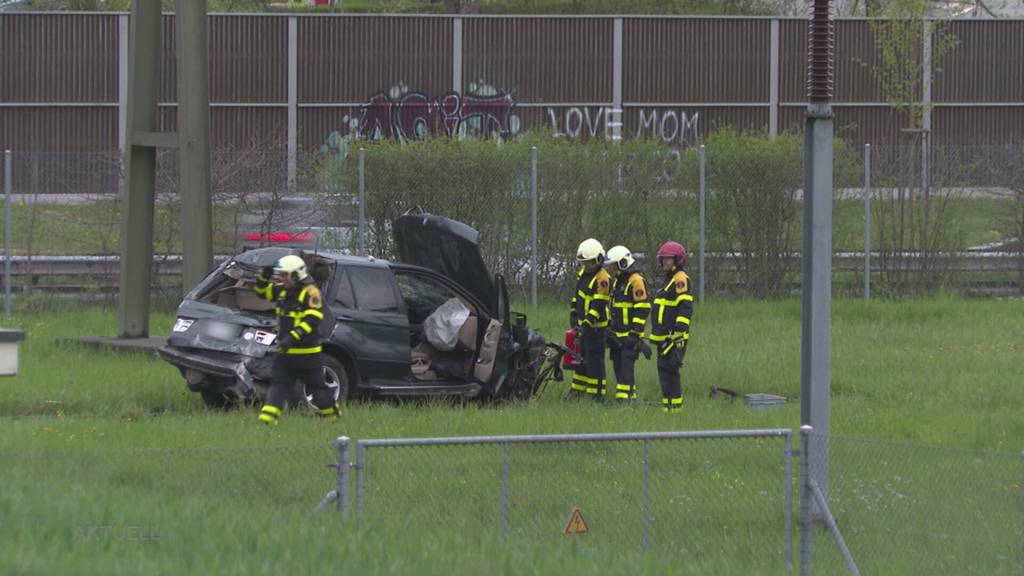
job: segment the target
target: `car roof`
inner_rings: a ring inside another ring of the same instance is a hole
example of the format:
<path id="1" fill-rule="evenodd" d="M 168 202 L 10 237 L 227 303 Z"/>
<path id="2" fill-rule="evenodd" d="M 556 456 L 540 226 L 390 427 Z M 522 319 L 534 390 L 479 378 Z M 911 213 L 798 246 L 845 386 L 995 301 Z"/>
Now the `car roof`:
<path id="1" fill-rule="evenodd" d="M 328 250 L 311 253 L 316 256 L 333 261 L 344 266 L 357 266 L 375 268 L 398 268 L 402 269 L 432 272 L 429 268 L 381 259 L 370 256 L 358 256 L 339 251 Z M 235 260 L 248 264 L 259 265 L 264 262 L 273 262 L 285 255 L 302 253 L 307 254 L 312 254 L 302 250 L 278 246 L 252 249 L 236 255 Z"/>

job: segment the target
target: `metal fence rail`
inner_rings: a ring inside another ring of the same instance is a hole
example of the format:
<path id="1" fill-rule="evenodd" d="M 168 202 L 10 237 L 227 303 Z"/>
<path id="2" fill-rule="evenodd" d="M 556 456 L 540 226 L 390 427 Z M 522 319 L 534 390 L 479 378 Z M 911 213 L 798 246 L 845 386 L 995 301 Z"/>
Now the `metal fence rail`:
<path id="1" fill-rule="evenodd" d="M 475 533 L 521 542 L 549 542 L 565 530 L 573 510 L 579 511 L 594 542 L 623 547 L 670 548 L 696 557 L 715 549 L 772 565 L 791 565 L 793 551 L 791 430 L 781 429 L 637 433 L 540 435 L 360 440 L 355 445 L 355 508 L 358 519 L 370 516 L 381 522 L 396 521 L 424 530 L 462 526 Z M 339 509 L 346 515 L 350 504 L 344 494 L 350 481 L 346 455 L 339 460 Z M 338 439 L 338 454 L 347 454 L 348 439 Z M 752 540 L 746 537 L 752 530 L 766 537 Z"/>

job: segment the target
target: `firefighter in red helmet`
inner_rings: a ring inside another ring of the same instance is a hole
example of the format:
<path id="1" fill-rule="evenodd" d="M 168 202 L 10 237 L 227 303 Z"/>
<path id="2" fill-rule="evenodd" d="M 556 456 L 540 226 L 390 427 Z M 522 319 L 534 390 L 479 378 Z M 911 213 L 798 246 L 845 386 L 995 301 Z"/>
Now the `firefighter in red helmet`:
<path id="1" fill-rule="evenodd" d="M 654 298 L 651 316 L 652 328 L 650 340 L 657 344 L 658 352 L 657 366 L 662 395 L 662 410 L 667 413 L 681 413 L 683 401 L 680 377 L 680 370 L 689 340 L 691 320 L 693 312 L 693 297 L 690 292 L 689 278 L 684 269 L 689 259 L 683 245 L 675 241 L 667 241 L 659 248 L 657 255 L 660 269 L 665 273 L 664 280 Z"/>

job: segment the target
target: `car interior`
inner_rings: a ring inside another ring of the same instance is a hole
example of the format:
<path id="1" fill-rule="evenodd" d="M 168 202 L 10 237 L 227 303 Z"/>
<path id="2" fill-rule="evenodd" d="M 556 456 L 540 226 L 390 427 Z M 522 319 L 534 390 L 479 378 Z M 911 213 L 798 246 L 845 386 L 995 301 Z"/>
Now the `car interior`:
<path id="1" fill-rule="evenodd" d="M 489 378 L 500 330 L 491 328 L 489 323 L 483 338 L 478 337 L 481 319 L 476 306 L 447 287 L 431 278 L 413 274 L 401 273 L 396 275 L 409 320 L 412 376 L 420 381 L 449 380 L 460 381 Z"/>
<path id="2" fill-rule="evenodd" d="M 218 279 L 204 290 L 198 297 L 199 301 L 239 310 L 265 313 L 269 314 L 273 312 L 275 304 L 259 296 L 253 289 L 256 281 L 255 274 L 238 266 L 226 268 Z M 323 289 L 331 275 L 332 265 L 329 261 L 313 254 L 301 253 L 300 256 L 305 260 L 308 269 L 316 284 Z"/>

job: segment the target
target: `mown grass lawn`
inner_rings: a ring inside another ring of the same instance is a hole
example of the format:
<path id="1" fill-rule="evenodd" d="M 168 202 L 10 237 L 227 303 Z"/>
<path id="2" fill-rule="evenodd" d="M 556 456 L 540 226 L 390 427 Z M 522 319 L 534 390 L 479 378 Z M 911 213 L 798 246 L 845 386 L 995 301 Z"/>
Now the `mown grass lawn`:
<path id="1" fill-rule="evenodd" d="M 800 302 L 721 301 L 698 305 L 683 376 L 686 406 L 679 418 L 660 414 L 654 364 L 642 361 L 638 372 L 641 402 L 631 408 L 562 401 L 565 384 L 554 383 L 531 403 L 497 406 L 371 402 L 350 404 L 339 423 L 320 422 L 291 411 L 273 431 L 257 428 L 254 411 L 210 412 L 186 388 L 176 370 L 156 359 L 99 352 L 59 343 L 63 337 L 115 333 L 116 310 L 50 309 L 16 315 L 8 325 L 27 330 L 19 376 L 0 381 L 0 480 L 0 572 L 21 574 L 261 573 L 300 572 L 578 574 L 783 573 L 781 443 L 689 443 L 683 455 L 660 443 L 652 447 L 653 539 L 649 552 L 638 547 L 638 451 L 635 446 L 512 451 L 512 542 L 501 542 L 499 508 L 501 453 L 479 450 L 378 454 L 377 467 L 367 470 L 367 521 L 342 523 L 332 512 L 314 519 L 309 511 L 333 484 L 334 437 L 355 438 L 799 427 Z M 917 573 L 923 569 L 1002 574 L 1018 564 L 1021 467 L 1015 456 L 1024 446 L 1022 368 L 1024 302 L 940 298 L 901 302 L 837 300 L 833 307 L 832 358 L 834 493 L 851 547 L 874 572 Z M 707 396 L 711 385 L 784 395 L 795 401 L 780 408 L 758 411 Z M 561 534 L 566 490 L 582 503 L 595 532 L 574 542 Z M 532 325 L 557 340 L 565 323 L 562 305 L 526 309 Z M 888 547 L 931 520 L 931 531 L 908 541 L 912 552 L 890 560 Z M 823 532 L 815 547 L 817 566 L 842 568 Z M 152 317 L 152 333 L 167 333 L 174 316 L 163 312 Z M 897 440 L 899 446 L 864 444 L 840 437 Z M 958 536 L 956 530 L 978 533 L 979 541 Z M 875 486 L 876 472 L 889 480 Z M 908 444 L 946 448 L 907 448 Z"/>

